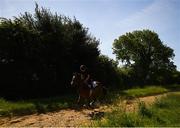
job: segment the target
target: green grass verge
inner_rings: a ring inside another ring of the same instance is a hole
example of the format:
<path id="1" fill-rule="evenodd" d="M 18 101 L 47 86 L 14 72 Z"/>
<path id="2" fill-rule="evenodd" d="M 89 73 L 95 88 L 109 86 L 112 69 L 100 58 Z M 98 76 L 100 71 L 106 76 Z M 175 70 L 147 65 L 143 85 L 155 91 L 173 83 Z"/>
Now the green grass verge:
<path id="1" fill-rule="evenodd" d="M 22 101 L 24 100 L 18 101 L 8 101 L 4 99 L 1 98 L 0 101 L 0 116 L 7 116 L 20 115 L 24 115 L 36 113 L 45 113 L 50 111 L 54 111 L 71 107 L 74 102 L 74 96 L 65 96 L 63 97 L 55 97 L 51 98 L 37 99 L 28 100 Z"/>
<path id="2" fill-rule="evenodd" d="M 153 95 L 165 93 L 171 90 L 169 89 L 167 89 L 163 87 L 159 86 L 147 86 L 143 88 L 135 87 L 137 88 L 135 88 L 124 90 L 114 90 L 109 92 L 111 93 L 108 93 L 108 94 L 105 99 L 106 99 L 106 102 L 104 103 L 109 104 L 116 103 L 116 101 L 118 102 L 120 100 L 132 98 L 140 97 L 144 96 Z"/>
<path id="3" fill-rule="evenodd" d="M 163 87 L 159 86 L 149 86 L 142 88 L 138 88 L 130 89 L 123 91 L 125 95 L 125 96 L 138 97 L 150 95 L 159 94 L 164 93 L 169 91 L 169 90 Z"/>
<path id="4" fill-rule="evenodd" d="M 45 99 L 39 99 L 19 101 L 8 101 L 4 99 L 1 98 L 0 101 L 0 116 L 7 116 L 12 115 L 10 116 L 17 115 L 25 115 L 35 113 L 43 113 L 51 111 L 54 111 L 67 108 L 72 107 L 74 103 L 76 97 L 72 95 L 70 95 L 68 96 L 47 98 Z M 116 91 L 109 92 L 107 96 L 103 100 L 105 104 L 110 104 L 114 103 L 120 99 L 124 98 L 133 97 L 145 96 L 150 95 L 164 93 L 168 91 L 169 90 L 162 87 L 152 86 L 149 87 L 139 88 L 125 90 L 123 91 L 116 90 Z"/>
<path id="5" fill-rule="evenodd" d="M 174 126 L 180 126 L 180 117 L 179 119 L 180 111 L 180 93 L 175 93 L 177 94 L 171 94 L 166 97 L 161 98 L 161 99 L 156 101 L 152 106 L 148 107 L 142 102 L 139 103 L 139 110 L 136 110 L 138 111 L 134 113 L 124 112 L 122 108 L 118 107 L 114 107 L 112 111 L 112 112 L 105 113 L 104 118 L 100 120 L 96 121 L 95 126 L 105 127 L 115 126 L 132 127 L 137 126 L 135 127 L 143 126 L 147 127 L 148 126 L 156 126 L 160 127 L 169 126 L 167 127 Z"/>

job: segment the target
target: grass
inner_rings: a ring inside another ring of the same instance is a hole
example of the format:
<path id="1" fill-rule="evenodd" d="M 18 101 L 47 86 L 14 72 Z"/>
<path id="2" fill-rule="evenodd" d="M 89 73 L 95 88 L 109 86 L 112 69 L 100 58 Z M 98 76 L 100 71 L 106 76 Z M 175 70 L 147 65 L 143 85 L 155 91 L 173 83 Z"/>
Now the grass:
<path id="1" fill-rule="evenodd" d="M 178 84 L 174 84 L 172 85 L 166 85 L 166 88 L 172 91 L 180 91 L 180 85 Z"/>
<path id="2" fill-rule="evenodd" d="M 125 96 L 134 97 L 138 97 L 152 95 L 164 93 L 169 91 L 169 90 L 163 87 L 159 86 L 149 86 L 142 88 L 138 88 L 130 89 L 123 91 L 125 95 Z"/>
<path id="3" fill-rule="evenodd" d="M 22 115 L 26 115 L 36 113 L 45 113 L 50 111 L 54 111 L 62 109 L 65 109 L 73 106 L 75 100 L 75 96 L 71 95 L 72 96 L 68 95 L 70 96 L 52 97 L 53 98 L 38 99 L 14 101 L 8 101 L 4 99 L 0 98 L 0 116 L 5 116 Z M 169 91 L 169 90 L 162 87 L 152 86 L 148 87 L 140 88 L 130 89 L 122 91 L 117 90 L 113 92 L 108 93 L 108 94 L 105 98 L 104 103 L 106 104 L 110 104 L 110 105 L 121 99 L 121 100 L 125 98 L 134 97 L 144 96 L 163 93 Z"/>
<path id="4" fill-rule="evenodd" d="M 36 112 L 35 105 L 33 103 L 29 102 L 22 102 L 24 101 L 18 102 L 10 102 L 5 100 L 1 98 L 0 101 L 0 114 L 1 116 L 5 116 L 15 114 L 21 114 L 25 113 L 23 114 L 28 114 Z"/>
<path id="5" fill-rule="evenodd" d="M 136 113 L 128 112 L 123 111 L 123 109 L 119 107 L 114 107 L 112 111 L 113 112 L 109 112 L 105 113 L 105 115 L 103 119 L 96 121 L 95 126 L 106 127 L 115 126 L 132 127 L 137 126 L 135 127 L 144 126 L 146 127 L 151 126 L 151 127 L 154 126 L 162 127 L 166 126 L 170 127 L 175 126 L 177 127 L 180 126 L 180 117 L 179 119 L 180 111 L 180 93 L 177 93 L 168 95 L 167 96 L 160 99 L 157 99 L 155 103 L 152 106 L 148 107 L 142 102 L 139 103 L 139 108 Z"/>
<path id="6" fill-rule="evenodd" d="M 140 88 L 138 87 L 130 89 L 124 90 L 114 90 L 109 93 L 106 97 L 106 102 L 104 103 L 109 104 L 116 103 L 116 101 L 118 102 L 120 100 L 133 98 L 145 96 L 160 94 L 165 93 L 171 90 L 169 89 L 167 89 L 163 87 L 159 86 L 146 86 L 148 87 Z"/>
<path id="7" fill-rule="evenodd" d="M 62 97 L 56 97 L 40 99 L 36 99 L 15 101 L 8 101 L 4 99 L 1 98 L 0 101 L 0 116 L 7 116 L 22 115 L 26 115 L 36 113 L 45 113 L 50 111 L 54 111 L 62 109 L 65 109 L 71 107 L 74 102 L 74 96 L 66 96 Z"/>

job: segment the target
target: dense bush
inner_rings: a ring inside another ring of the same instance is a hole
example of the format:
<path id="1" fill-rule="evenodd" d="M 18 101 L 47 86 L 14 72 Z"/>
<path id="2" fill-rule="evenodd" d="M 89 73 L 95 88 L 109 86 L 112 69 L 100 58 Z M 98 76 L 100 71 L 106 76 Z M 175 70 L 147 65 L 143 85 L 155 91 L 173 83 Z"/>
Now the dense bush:
<path id="1" fill-rule="evenodd" d="M 95 78 L 95 80 L 99 80 L 100 81 L 106 86 L 110 88 L 116 88 L 118 87 L 119 89 L 119 86 L 122 87 L 122 80 L 120 76 L 120 73 L 118 71 L 118 63 L 112 59 L 111 59 L 108 57 L 104 55 L 100 55 L 97 60 L 98 61 L 93 64 L 97 64 L 95 66 L 95 68 L 93 68 L 93 78 Z"/>

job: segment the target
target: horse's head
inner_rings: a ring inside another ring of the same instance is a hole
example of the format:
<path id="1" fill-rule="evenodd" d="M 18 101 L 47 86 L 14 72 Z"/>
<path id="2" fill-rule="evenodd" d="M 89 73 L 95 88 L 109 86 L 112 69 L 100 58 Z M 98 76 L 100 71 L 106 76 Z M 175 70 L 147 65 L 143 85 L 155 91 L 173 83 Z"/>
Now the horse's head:
<path id="1" fill-rule="evenodd" d="M 75 72 L 74 74 L 73 72 L 72 81 L 71 79 L 71 84 L 72 86 L 76 86 L 76 87 L 80 85 L 81 81 L 80 77 L 81 77 L 80 73 Z"/>

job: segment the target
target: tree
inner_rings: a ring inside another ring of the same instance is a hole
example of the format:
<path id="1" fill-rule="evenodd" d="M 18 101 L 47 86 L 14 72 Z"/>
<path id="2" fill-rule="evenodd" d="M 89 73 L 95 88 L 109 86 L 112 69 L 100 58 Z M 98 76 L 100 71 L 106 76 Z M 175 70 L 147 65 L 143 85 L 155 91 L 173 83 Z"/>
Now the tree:
<path id="1" fill-rule="evenodd" d="M 104 86 L 106 86 L 111 87 L 111 88 L 116 86 L 117 88 L 119 85 L 119 81 L 120 83 L 119 76 L 117 69 L 118 62 L 115 61 L 104 55 L 100 55 L 96 61 L 98 62 L 95 62 L 93 67 L 95 67 L 91 70 L 93 70 L 93 72 L 92 76 L 94 80 L 97 80 L 102 82 Z"/>
<path id="2" fill-rule="evenodd" d="M 157 74 L 164 78 L 164 73 L 168 71 L 173 71 L 177 67 L 173 64 L 172 60 L 174 56 L 173 49 L 163 44 L 163 43 L 159 38 L 158 34 L 152 31 L 148 30 L 143 30 L 141 31 L 135 31 L 127 33 L 126 34 L 121 36 L 117 39 L 116 38 L 113 44 L 113 51 L 116 56 L 117 59 L 120 60 L 125 63 L 125 66 L 129 67 L 133 67 L 135 76 L 138 81 L 139 79 L 139 83 L 143 83 L 144 84 L 149 82 L 156 81 L 157 80 L 152 80 L 153 76 L 156 79 Z"/>
<path id="3" fill-rule="evenodd" d="M 96 38 L 89 34 L 88 29 L 81 24 L 76 18 L 72 19 L 68 17 L 61 15 L 53 14 L 47 9 L 43 8 L 39 8 L 36 3 L 35 13 L 31 14 L 27 12 L 13 19 L 9 19 L 1 18 L 0 21 L 0 79 L 1 83 L 0 88 L 0 95 L 5 96 L 10 95 L 10 97 L 16 97 L 18 96 L 22 98 L 28 95 L 32 97 L 33 96 L 38 96 L 59 95 L 62 93 L 67 92 L 69 88 L 67 88 L 70 82 L 72 76 L 72 72 L 77 70 L 81 64 L 85 64 L 89 67 L 98 57 L 100 52 L 98 48 L 99 42 Z"/>

